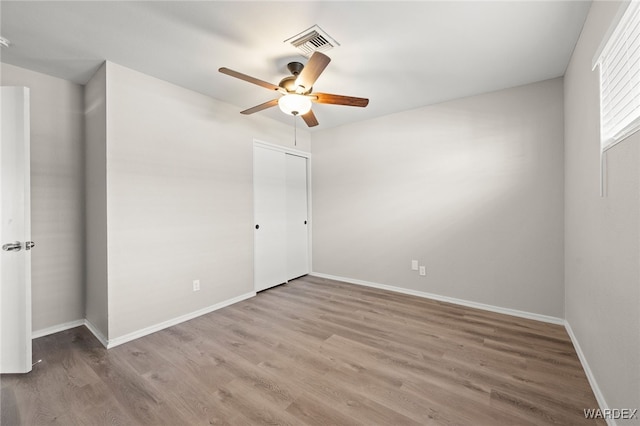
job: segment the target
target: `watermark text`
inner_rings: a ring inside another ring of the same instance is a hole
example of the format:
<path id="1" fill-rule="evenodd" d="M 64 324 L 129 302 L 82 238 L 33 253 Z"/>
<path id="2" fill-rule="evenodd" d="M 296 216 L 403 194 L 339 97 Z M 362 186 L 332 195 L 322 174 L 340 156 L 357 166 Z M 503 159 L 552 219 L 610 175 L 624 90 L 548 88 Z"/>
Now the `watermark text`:
<path id="1" fill-rule="evenodd" d="M 625 408 L 621 409 L 603 409 L 598 408 L 594 409 L 583 409 L 585 418 L 590 419 L 604 419 L 621 420 L 625 420 L 638 419 L 638 409 Z"/>

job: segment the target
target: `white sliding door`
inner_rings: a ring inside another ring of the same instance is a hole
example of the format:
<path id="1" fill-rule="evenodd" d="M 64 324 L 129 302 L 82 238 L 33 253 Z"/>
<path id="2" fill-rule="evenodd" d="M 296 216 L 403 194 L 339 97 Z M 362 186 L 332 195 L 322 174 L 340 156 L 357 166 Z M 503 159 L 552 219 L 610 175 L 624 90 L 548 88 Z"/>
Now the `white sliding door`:
<path id="1" fill-rule="evenodd" d="M 255 220 L 254 241 L 254 276 L 255 290 L 259 291 L 287 282 L 286 263 L 286 168 L 285 155 L 281 152 L 256 146 L 254 150 L 254 216 Z"/>
<path id="2" fill-rule="evenodd" d="M 286 154 L 286 196 L 287 266 L 287 279 L 290 280 L 305 275 L 309 273 L 308 243 L 308 224 L 307 177 L 307 159 L 299 156 Z"/>
<path id="3" fill-rule="evenodd" d="M 282 149 L 259 145 L 254 145 L 254 215 L 255 219 L 254 240 L 254 287 L 257 292 L 286 282 L 309 273 L 309 260 L 307 160 L 304 156 L 286 152 Z"/>

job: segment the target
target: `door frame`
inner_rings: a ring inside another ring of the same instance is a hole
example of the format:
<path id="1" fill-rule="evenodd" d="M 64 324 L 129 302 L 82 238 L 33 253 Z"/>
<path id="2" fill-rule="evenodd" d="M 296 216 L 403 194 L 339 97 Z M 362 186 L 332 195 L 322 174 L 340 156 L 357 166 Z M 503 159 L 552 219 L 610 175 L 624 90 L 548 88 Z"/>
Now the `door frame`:
<path id="1" fill-rule="evenodd" d="M 308 240 L 308 270 L 313 272 L 312 265 L 312 229 L 313 225 L 312 210 L 312 184 L 311 180 L 312 172 L 312 163 L 311 161 L 312 153 L 264 141 L 254 138 L 252 146 L 252 193 L 254 189 L 253 185 L 254 179 L 253 173 L 254 155 L 254 151 L 255 147 L 263 148 L 301 157 L 307 159 L 306 181 L 307 185 L 307 200 L 308 222 L 311 226 L 307 226 Z M 253 218 L 255 223 L 255 193 L 252 196 L 252 202 Z M 255 230 L 254 233 L 254 242 L 253 246 L 255 255 Z M 255 257 L 254 258 L 254 266 L 255 264 Z"/>

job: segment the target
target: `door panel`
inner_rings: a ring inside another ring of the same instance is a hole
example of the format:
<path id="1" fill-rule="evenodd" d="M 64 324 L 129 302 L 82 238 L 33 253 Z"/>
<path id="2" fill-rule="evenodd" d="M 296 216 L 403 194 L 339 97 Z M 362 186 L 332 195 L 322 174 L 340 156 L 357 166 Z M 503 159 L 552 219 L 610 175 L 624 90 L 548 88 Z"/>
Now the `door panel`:
<path id="1" fill-rule="evenodd" d="M 281 152 L 255 146 L 254 151 L 254 213 L 256 230 L 254 228 L 254 285 L 257 292 L 283 283 L 287 281 L 286 266 L 286 172 L 285 155 Z"/>
<path id="2" fill-rule="evenodd" d="M 287 240 L 287 276 L 288 280 L 296 278 L 309 273 L 308 242 L 308 223 L 307 178 L 307 159 L 302 157 L 286 154 L 286 188 Z"/>
<path id="3" fill-rule="evenodd" d="M 0 212 L 0 239 L 3 249 L 0 253 L 1 258 L 0 289 L 0 373 L 24 373 L 30 371 L 32 366 L 31 311 L 31 252 L 25 246 L 30 239 L 30 200 L 29 89 L 17 87 L 2 87 L 0 93 L 1 103 L 0 188 L 2 204 Z M 6 244 L 13 244 L 17 247 L 13 249 Z"/>

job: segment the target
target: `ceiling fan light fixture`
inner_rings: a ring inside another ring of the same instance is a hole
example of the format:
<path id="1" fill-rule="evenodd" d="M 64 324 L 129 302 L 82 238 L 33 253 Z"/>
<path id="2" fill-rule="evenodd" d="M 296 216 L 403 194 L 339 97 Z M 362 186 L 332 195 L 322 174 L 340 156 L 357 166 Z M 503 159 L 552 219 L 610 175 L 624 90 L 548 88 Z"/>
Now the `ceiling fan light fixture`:
<path id="1" fill-rule="evenodd" d="M 310 95 L 314 84 L 331 60 L 327 55 L 315 50 L 304 67 L 301 63 L 293 62 L 288 64 L 288 69 L 294 75 L 283 78 L 277 86 L 273 84 L 224 67 L 219 68 L 219 72 L 262 87 L 274 92 L 278 92 L 281 96 L 240 112 L 242 114 L 249 115 L 273 107 L 277 104 L 285 114 L 294 116 L 301 115 L 307 127 L 313 127 L 319 124 L 311 107 L 312 103 L 340 105 L 359 107 L 367 107 L 369 99 L 324 93 L 314 93 Z M 294 118 L 294 129 L 296 120 Z"/>
<path id="2" fill-rule="evenodd" d="M 286 114 L 293 115 L 303 115 L 310 111 L 312 104 L 311 100 L 308 97 L 296 94 L 288 94 L 281 97 L 278 101 L 279 108 Z"/>

